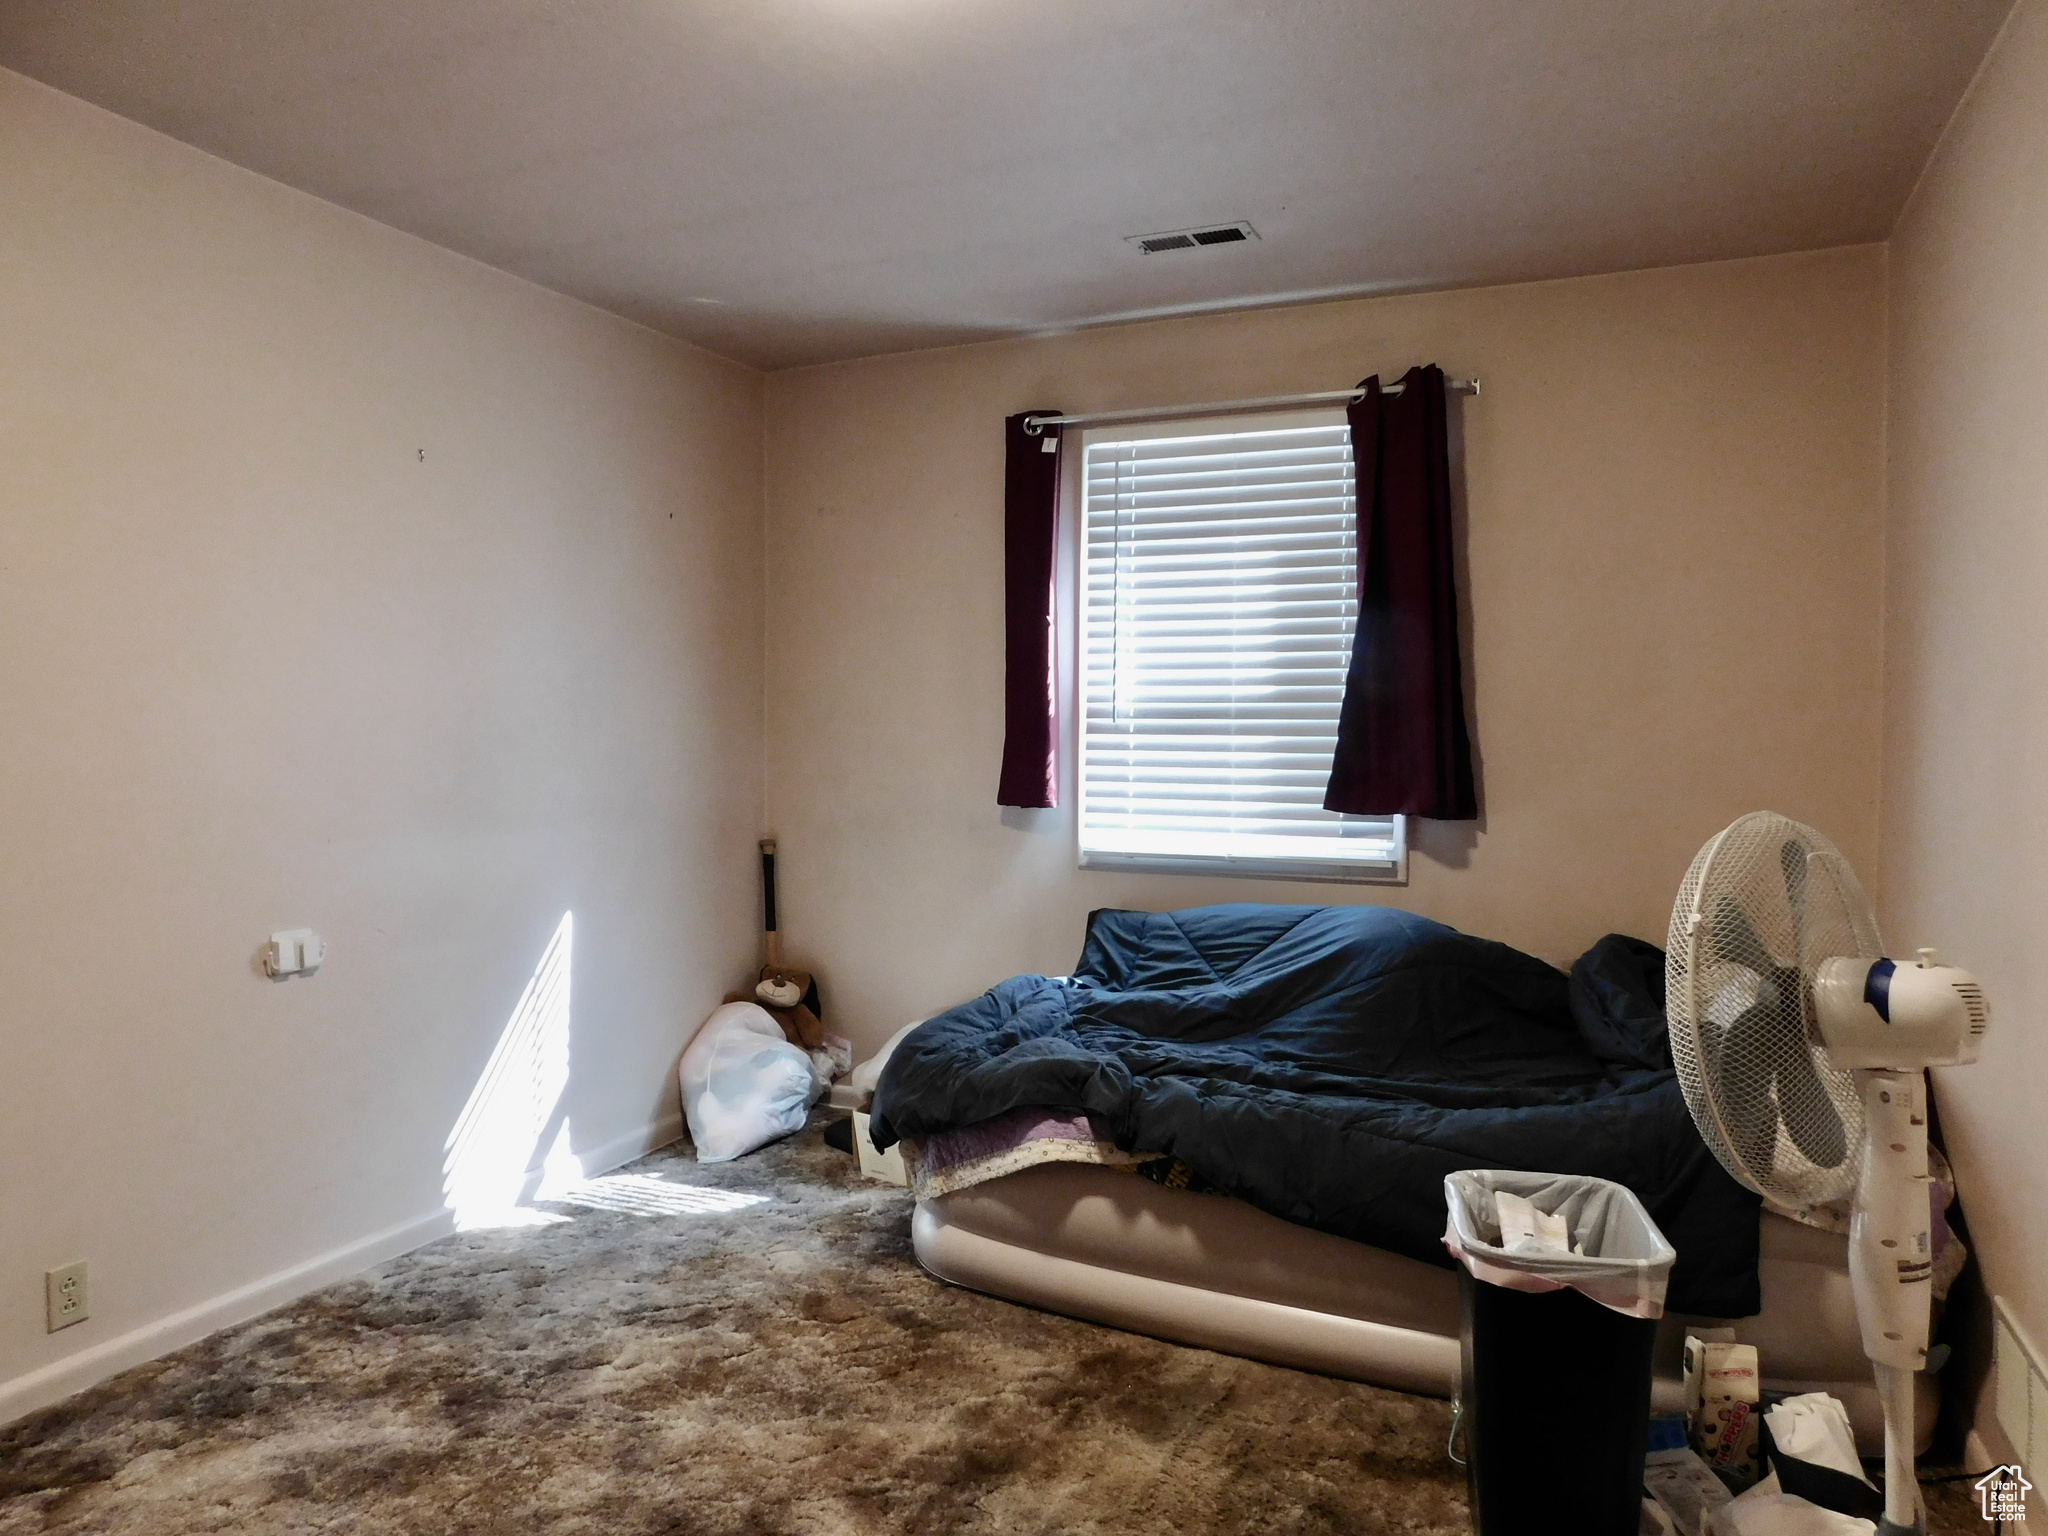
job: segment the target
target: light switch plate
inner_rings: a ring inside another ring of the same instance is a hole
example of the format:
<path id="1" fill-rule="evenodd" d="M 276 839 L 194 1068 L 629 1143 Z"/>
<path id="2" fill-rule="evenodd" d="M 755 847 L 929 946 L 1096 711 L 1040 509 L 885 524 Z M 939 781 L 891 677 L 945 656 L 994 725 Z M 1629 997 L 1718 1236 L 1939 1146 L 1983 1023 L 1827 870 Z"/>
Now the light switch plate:
<path id="1" fill-rule="evenodd" d="M 85 1320 L 89 1315 L 89 1293 L 86 1261 L 80 1261 L 46 1272 L 46 1330 L 53 1333 Z"/>

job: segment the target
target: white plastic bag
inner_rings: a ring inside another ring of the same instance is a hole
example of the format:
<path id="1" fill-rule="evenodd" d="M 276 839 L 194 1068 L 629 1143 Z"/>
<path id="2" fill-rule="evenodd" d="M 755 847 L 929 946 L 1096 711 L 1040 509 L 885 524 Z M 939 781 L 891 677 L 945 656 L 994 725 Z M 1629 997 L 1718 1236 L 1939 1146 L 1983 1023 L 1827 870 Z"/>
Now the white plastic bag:
<path id="1" fill-rule="evenodd" d="M 1760 1485 L 1713 1513 L 1708 1528 L 1710 1536 L 1874 1536 L 1877 1527 L 1870 1521 L 1830 1511 L 1788 1494 L 1768 1492 Z"/>
<path id="2" fill-rule="evenodd" d="M 1453 1257 L 1478 1280 L 1523 1292 L 1545 1292 L 1570 1287 L 1615 1311 L 1645 1319 L 1661 1318 L 1669 1273 L 1676 1254 L 1632 1191 L 1616 1183 L 1592 1177 L 1505 1170 L 1469 1170 L 1450 1173 L 1444 1183 L 1449 1218 L 1444 1240 Z M 1496 1193 L 1500 1190 L 1527 1200 L 1543 1217 L 1562 1217 L 1570 1251 L 1560 1254 L 1529 1245 L 1510 1251 L 1504 1244 Z"/>
<path id="3" fill-rule="evenodd" d="M 725 1004 L 713 1012 L 682 1055 L 679 1072 L 682 1106 L 700 1163 L 728 1161 L 802 1128 L 822 1089 L 809 1056 L 788 1041 L 774 1019 L 758 1005 L 743 1002 Z"/>
<path id="4" fill-rule="evenodd" d="M 1647 1497 L 1666 1512 L 1678 1536 L 1705 1536 L 1711 1514 L 1731 1501 L 1729 1490 L 1698 1455 L 1686 1447 L 1649 1452 L 1646 1458 L 1644 1480 Z"/>

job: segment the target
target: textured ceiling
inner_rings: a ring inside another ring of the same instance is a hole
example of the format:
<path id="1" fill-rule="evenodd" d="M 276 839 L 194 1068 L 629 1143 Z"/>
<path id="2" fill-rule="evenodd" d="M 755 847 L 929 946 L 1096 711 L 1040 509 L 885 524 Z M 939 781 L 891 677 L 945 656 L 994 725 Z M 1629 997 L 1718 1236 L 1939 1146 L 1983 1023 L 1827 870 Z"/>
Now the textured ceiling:
<path id="1" fill-rule="evenodd" d="M 776 367 L 1197 308 L 1628 269 L 1883 238 L 2011 0 L 1112 0 L 275 0 L 0 0 L 0 63 L 281 181 L 732 357 Z M 1192 253 L 1142 256 L 1123 236 L 1242 218 L 1261 239 Z"/>

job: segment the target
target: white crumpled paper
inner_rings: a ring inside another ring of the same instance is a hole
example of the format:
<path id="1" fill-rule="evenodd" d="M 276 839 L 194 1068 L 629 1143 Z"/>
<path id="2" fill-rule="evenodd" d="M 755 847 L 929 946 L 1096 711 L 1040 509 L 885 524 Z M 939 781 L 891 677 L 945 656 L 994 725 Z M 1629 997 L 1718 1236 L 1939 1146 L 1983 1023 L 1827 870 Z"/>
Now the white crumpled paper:
<path id="1" fill-rule="evenodd" d="M 1501 1246 L 1510 1253 L 1536 1253 L 1567 1254 L 1572 1251 L 1567 1223 L 1561 1214 L 1546 1214 L 1526 1198 L 1505 1190 L 1496 1190 L 1495 1199 L 1501 1234 Z"/>
<path id="2" fill-rule="evenodd" d="M 1875 1536 L 1876 1527 L 1873 1522 L 1828 1510 L 1791 1494 L 1767 1491 L 1767 1484 L 1760 1484 L 1713 1513 L 1707 1526 L 1709 1536 Z"/>
<path id="3" fill-rule="evenodd" d="M 1853 1429 L 1843 1404 L 1825 1391 L 1787 1397 L 1767 1411 L 1765 1418 L 1777 1451 L 1787 1457 L 1847 1474 L 1873 1488 L 1856 1454 Z"/>

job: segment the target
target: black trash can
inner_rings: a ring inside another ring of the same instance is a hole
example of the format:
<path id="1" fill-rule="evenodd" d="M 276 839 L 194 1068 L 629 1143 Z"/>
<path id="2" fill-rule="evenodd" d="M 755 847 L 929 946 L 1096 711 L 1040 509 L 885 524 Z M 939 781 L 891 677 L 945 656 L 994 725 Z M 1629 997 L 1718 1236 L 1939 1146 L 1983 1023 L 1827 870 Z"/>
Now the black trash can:
<path id="1" fill-rule="evenodd" d="M 1640 1527 L 1654 1340 L 1673 1251 L 1630 1190 L 1601 1179 L 1504 1171 L 1454 1173 L 1445 1183 L 1451 1218 L 1445 1241 L 1461 1264 L 1462 1379 L 1459 1406 L 1473 1528 L 1482 1536 L 1637 1536 Z M 1545 1215 L 1563 1214 L 1576 1252 L 1565 1255 L 1503 1246 L 1492 1196 L 1502 1190 L 1523 1196 Z"/>

